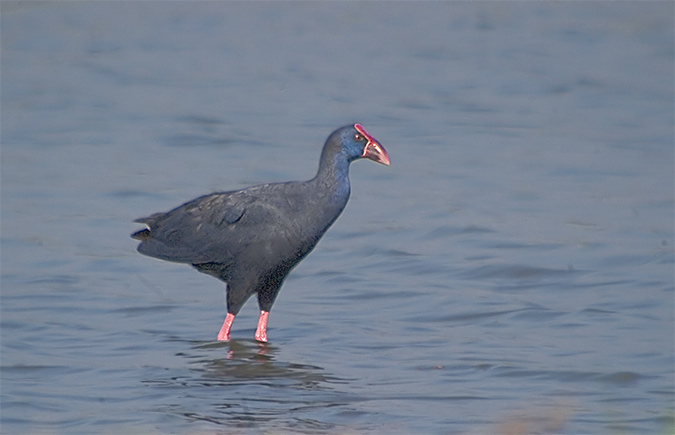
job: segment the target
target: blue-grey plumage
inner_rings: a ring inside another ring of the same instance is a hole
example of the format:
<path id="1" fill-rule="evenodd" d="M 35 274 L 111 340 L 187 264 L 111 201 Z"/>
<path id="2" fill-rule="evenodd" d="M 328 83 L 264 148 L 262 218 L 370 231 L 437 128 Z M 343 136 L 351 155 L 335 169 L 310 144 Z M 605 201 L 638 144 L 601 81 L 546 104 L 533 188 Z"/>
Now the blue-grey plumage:
<path id="1" fill-rule="evenodd" d="M 134 221 L 145 224 L 147 228 L 132 234 L 133 238 L 141 240 L 137 250 L 142 254 L 169 261 L 192 264 L 198 270 L 216 277 L 227 283 L 228 314 L 218 336 L 218 340 L 227 340 L 234 317 L 249 297 L 257 293 L 261 313 L 255 339 L 266 342 L 267 318 L 284 279 L 293 267 L 313 249 L 326 231 L 344 210 L 350 195 L 349 166 L 353 160 L 367 158 L 389 166 L 389 158 L 383 147 L 358 124 L 341 127 L 331 134 L 323 147 L 317 175 L 309 181 L 266 184 L 235 191 L 214 193 L 194 199 L 166 213 L 158 213 Z"/>

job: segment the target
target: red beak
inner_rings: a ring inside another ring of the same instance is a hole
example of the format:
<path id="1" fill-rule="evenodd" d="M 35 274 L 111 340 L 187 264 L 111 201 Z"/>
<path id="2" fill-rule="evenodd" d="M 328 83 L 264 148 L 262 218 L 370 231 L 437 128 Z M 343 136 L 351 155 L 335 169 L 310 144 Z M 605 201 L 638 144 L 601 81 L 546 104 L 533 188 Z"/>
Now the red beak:
<path id="1" fill-rule="evenodd" d="M 376 139 L 369 135 L 361 125 L 355 124 L 354 126 L 357 131 L 365 137 L 368 141 L 361 156 L 367 158 L 379 163 L 386 165 L 390 165 L 390 160 L 388 154 L 384 148 Z"/>

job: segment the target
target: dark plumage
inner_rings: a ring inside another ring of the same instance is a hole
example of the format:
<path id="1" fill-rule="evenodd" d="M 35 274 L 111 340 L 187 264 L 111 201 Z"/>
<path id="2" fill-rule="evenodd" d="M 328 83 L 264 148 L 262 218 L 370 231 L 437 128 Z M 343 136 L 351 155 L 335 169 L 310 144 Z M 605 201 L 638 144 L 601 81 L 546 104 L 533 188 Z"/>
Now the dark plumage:
<path id="1" fill-rule="evenodd" d="M 215 193 L 194 199 L 166 213 L 159 213 L 134 221 L 145 224 L 148 228 L 132 234 L 133 238 L 141 240 L 137 250 L 142 254 L 165 260 L 190 264 L 201 272 L 209 274 L 227 283 L 227 299 L 228 313 L 217 340 L 227 340 L 235 316 L 249 297 L 256 293 L 261 312 L 255 339 L 266 342 L 267 318 L 284 279 L 293 267 L 313 249 L 319 240 L 344 209 L 350 194 L 349 165 L 352 161 L 364 157 L 389 166 L 389 158 L 383 147 L 358 124 L 341 127 L 331 134 L 324 145 L 317 175 L 309 181 L 266 184 L 235 191 Z"/>

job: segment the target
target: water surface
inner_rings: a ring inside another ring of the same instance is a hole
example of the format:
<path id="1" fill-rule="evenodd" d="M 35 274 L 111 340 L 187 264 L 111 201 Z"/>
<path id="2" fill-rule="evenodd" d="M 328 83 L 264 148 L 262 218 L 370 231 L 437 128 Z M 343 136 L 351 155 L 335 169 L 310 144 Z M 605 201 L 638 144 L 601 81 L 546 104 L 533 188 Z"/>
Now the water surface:
<path id="1" fill-rule="evenodd" d="M 1 421 L 2 433 L 658 433 L 673 430 L 674 398 L 673 3 L 362 3 L 98 2 L 2 3 L 2 164 Z M 346 210 L 312 254 L 291 273 L 270 316 L 269 345 L 253 342 L 258 309 L 252 299 L 240 313 L 228 343 L 213 342 L 225 315 L 223 284 L 186 267 L 137 255 L 133 220 L 212 191 L 314 176 L 322 142 L 335 127 L 358 121 L 389 150 L 391 168 L 359 161 L 352 165 L 352 197 Z"/>

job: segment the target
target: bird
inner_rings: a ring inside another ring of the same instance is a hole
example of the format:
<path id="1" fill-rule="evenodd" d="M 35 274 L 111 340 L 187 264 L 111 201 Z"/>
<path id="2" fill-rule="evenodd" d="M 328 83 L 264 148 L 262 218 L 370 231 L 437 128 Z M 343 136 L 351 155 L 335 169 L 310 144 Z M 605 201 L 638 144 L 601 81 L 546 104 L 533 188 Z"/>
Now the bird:
<path id="1" fill-rule="evenodd" d="M 364 158 L 389 166 L 391 161 L 385 148 L 360 125 L 356 123 L 341 127 L 330 134 L 323 146 L 316 175 L 310 180 L 264 184 L 237 190 L 212 193 L 194 199 L 166 213 L 157 213 L 133 221 L 147 226 L 130 236 L 140 241 L 136 251 L 144 255 L 167 261 L 190 264 L 198 271 L 212 276 L 226 283 L 227 314 L 217 337 L 217 341 L 229 341 L 233 320 L 247 300 L 256 293 L 260 312 L 254 340 L 267 343 L 267 326 L 269 314 L 285 279 L 293 268 L 312 251 L 322 237 L 345 209 L 350 195 L 349 169 L 351 162 Z"/>

